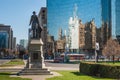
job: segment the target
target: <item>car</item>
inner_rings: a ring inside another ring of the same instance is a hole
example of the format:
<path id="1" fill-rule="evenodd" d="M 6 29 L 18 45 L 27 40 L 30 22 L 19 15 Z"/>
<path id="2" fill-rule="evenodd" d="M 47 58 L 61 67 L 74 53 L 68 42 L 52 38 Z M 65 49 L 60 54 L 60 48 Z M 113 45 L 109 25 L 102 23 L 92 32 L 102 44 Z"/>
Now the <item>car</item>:
<path id="1" fill-rule="evenodd" d="M 54 61 L 54 63 L 60 63 L 64 62 L 64 59 L 60 57 L 59 58 L 55 58 Z"/>

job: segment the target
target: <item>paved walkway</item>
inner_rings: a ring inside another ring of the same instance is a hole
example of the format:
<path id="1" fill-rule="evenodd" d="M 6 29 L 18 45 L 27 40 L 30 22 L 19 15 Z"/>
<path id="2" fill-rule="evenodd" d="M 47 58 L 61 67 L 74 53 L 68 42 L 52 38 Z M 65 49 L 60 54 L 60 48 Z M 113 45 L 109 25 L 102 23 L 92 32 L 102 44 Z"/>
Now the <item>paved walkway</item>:
<path id="1" fill-rule="evenodd" d="M 10 77 L 18 77 L 25 78 L 29 78 L 33 80 L 46 80 L 46 78 L 50 78 L 56 76 L 62 76 L 62 75 L 56 72 L 51 72 L 54 74 L 52 75 L 23 75 L 19 76 L 15 75 L 11 75 Z M 66 67 L 61 67 L 63 66 L 59 67 L 53 66 L 55 67 L 51 66 L 48 66 L 46 67 L 52 71 L 57 70 L 78 70 L 78 68 L 71 68 L 69 67 L 70 68 Z M 22 69 L 26 66 L 24 65 L 19 66 L 10 67 L 9 68 L 13 69 L 11 68 L 17 68 Z M 25 65 L 26 64 L 26 60 L 24 60 Z M 4 66 L 4 68 L 5 68 L 5 67 Z M 7 67 L 7 68 L 8 68 L 8 67 Z"/>
<path id="2" fill-rule="evenodd" d="M 69 71 L 71 70 L 74 71 L 72 70 L 79 71 L 79 68 L 73 68 L 61 67 L 48 67 L 48 69 L 53 70 L 69 70 Z"/>
<path id="3" fill-rule="evenodd" d="M 56 76 L 62 76 L 62 75 L 56 72 L 51 72 L 54 74 L 52 75 L 26 75 L 20 76 L 12 75 L 9 77 L 18 77 L 25 78 L 29 78 L 33 80 L 46 80 L 46 78 L 50 78 Z"/>
<path id="4" fill-rule="evenodd" d="M 33 80 L 46 80 L 46 78 L 50 78 L 56 76 L 62 76 L 62 75 L 56 72 L 51 72 L 54 74 L 52 75 L 23 75 L 19 76 L 15 75 L 11 75 L 10 77 L 18 77 L 25 78 L 29 78 Z M 26 66 L 21 65 L 23 66 L 19 66 L 9 67 L 10 68 L 24 68 Z M 54 70 L 50 68 L 52 67 L 47 67 L 51 70 Z M 26 60 L 24 60 L 25 65 L 26 64 Z M 56 69 L 56 68 L 55 67 L 55 69 Z"/>

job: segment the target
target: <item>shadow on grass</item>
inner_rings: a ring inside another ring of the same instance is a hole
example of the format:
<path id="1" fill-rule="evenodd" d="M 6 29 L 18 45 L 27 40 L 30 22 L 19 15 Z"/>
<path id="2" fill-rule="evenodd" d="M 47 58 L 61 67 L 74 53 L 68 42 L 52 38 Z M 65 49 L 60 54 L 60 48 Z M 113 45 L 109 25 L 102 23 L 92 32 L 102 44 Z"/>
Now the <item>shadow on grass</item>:
<path id="1" fill-rule="evenodd" d="M 79 72 L 70 72 L 73 74 L 79 76 L 83 76 L 85 75 Z"/>
<path id="2" fill-rule="evenodd" d="M 0 73 L 0 75 L 12 75 L 9 73 Z"/>

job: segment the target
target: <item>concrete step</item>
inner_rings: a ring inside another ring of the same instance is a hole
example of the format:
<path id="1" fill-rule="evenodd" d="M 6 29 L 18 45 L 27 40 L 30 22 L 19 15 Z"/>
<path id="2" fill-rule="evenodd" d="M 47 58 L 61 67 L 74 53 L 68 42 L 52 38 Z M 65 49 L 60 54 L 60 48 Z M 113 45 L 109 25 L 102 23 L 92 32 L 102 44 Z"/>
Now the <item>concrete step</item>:
<path id="1" fill-rule="evenodd" d="M 18 75 L 53 75 L 51 72 L 49 73 L 22 73 Z"/>
<path id="2" fill-rule="evenodd" d="M 46 68 L 40 69 L 38 68 L 34 69 L 30 68 L 32 69 L 24 69 L 19 72 L 18 75 L 51 75 L 52 73 Z"/>
<path id="3" fill-rule="evenodd" d="M 34 68 L 28 69 L 30 68 L 25 68 L 25 70 L 49 70 L 46 68 Z"/>
<path id="4" fill-rule="evenodd" d="M 27 73 L 33 73 L 31 72 L 38 73 L 46 73 L 50 71 L 47 70 L 22 70 L 22 72 Z"/>

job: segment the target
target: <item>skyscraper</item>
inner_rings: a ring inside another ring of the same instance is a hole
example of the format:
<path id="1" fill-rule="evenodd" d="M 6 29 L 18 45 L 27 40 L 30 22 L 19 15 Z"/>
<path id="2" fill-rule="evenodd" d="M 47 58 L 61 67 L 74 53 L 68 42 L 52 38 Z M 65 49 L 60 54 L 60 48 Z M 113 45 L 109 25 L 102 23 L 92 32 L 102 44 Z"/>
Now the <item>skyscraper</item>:
<path id="1" fill-rule="evenodd" d="M 108 24 L 108 38 L 111 37 L 112 33 L 111 35 L 112 23 L 112 11 L 111 13 L 112 8 L 111 3 L 112 5 L 111 0 L 101 0 L 101 10 L 102 8 L 101 12 L 102 20 L 102 24 Z"/>
<path id="2" fill-rule="evenodd" d="M 47 26 L 50 34 L 55 36 L 55 39 L 58 39 L 58 36 L 55 35 L 58 33 L 58 29 L 61 27 L 63 30 L 67 30 L 68 33 L 68 26 L 69 26 L 68 22 L 70 17 L 75 15 L 73 13 L 74 9 L 74 5 L 77 4 L 78 8 L 78 12 L 77 13 L 78 19 L 81 19 L 83 23 L 85 23 L 91 21 L 91 19 L 95 18 L 95 22 L 97 26 L 97 27 L 101 27 L 101 7 L 100 3 L 101 5 L 101 0 L 47 0 L 47 13 L 48 11 L 47 18 L 48 16 L 47 22 Z"/>
<path id="3" fill-rule="evenodd" d="M 0 42 L 0 48 L 11 49 L 13 49 L 13 45 L 11 44 L 13 44 L 12 40 L 13 42 L 13 31 L 11 27 L 12 26 L 1 24 L 0 25 L 0 40 L 1 44 Z"/>
<path id="4" fill-rule="evenodd" d="M 20 44 L 23 48 L 27 49 L 28 47 L 28 40 L 22 39 L 20 40 Z"/>
<path id="5" fill-rule="evenodd" d="M 47 0 L 47 5 L 48 15 L 47 13 L 48 19 L 47 23 L 48 27 L 49 33 L 54 36 L 56 40 L 58 36 L 55 35 L 59 32 L 57 32 L 60 27 L 59 27 L 60 25 L 63 30 L 65 29 L 68 32 L 69 21 L 70 17 L 75 15 L 75 13 L 73 13 L 75 3 L 76 5 L 77 3 L 77 9 L 78 9 L 76 14 L 78 19 L 81 19 L 83 23 L 84 24 L 91 21 L 93 18 L 94 20 L 94 22 L 97 28 L 99 28 L 99 34 L 101 35 L 98 35 L 100 40 L 97 41 L 100 41 L 101 40 L 103 46 L 112 35 L 113 37 L 113 32 L 116 32 L 114 31 L 115 27 L 115 19 L 114 21 L 115 17 L 115 12 L 111 10 L 113 10 L 116 8 L 113 5 L 115 0 L 54 0 L 50 1 L 52 0 Z M 73 19 L 71 19 L 71 21 L 73 20 L 73 22 L 75 18 Z M 75 45 L 77 43 L 76 41 Z M 54 29 L 54 33 L 53 31 Z M 77 34 L 76 35 L 77 37 Z"/>
<path id="6" fill-rule="evenodd" d="M 46 48 L 47 50 L 47 8 L 46 7 L 42 7 L 39 12 L 38 14 L 38 18 L 40 23 L 40 25 L 42 28 L 41 37 L 44 44 L 43 45 L 43 50 L 44 56 L 47 52 Z"/>
<path id="7" fill-rule="evenodd" d="M 116 23 L 115 22 L 116 29 L 116 33 L 115 31 L 116 35 L 116 36 L 120 43 L 120 0 L 116 0 L 115 5 L 115 15 L 116 13 L 115 17 L 115 21 Z"/>

